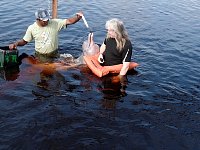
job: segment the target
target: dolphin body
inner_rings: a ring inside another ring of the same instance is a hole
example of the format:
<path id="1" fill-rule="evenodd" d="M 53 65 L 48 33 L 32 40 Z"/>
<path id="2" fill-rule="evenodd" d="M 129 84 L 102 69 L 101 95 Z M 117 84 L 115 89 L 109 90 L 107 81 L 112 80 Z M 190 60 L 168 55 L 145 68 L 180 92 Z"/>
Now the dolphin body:
<path id="1" fill-rule="evenodd" d="M 81 64 L 85 64 L 83 57 L 83 56 L 94 55 L 99 53 L 99 47 L 98 45 L 94 43 L 93 37 L 93 33 L 91 28 L 89 26 L 83 14 L 82 17 L 82 18 L 86 27 L 87 27 L 87 30 L 88 28 L 90 32 L 88 36 L 88 40 L 84 41 L 82 45 L 83 52 L 81 56 L 75 60 L 76 63 Z"/>

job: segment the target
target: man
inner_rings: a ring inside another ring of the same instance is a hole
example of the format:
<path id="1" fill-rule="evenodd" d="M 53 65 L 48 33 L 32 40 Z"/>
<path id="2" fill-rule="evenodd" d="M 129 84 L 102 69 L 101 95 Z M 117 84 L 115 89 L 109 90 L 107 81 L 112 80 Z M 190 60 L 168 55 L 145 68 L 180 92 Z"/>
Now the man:
<path id="1" fill-rule="evenodd" d="M 31 25 L 28 28 L 25 35 L 24 35 L 23 39 L 20 40 L 14 43 L 9 45 L 9 49 L 16 49 L 18 45 L 19 46 L 23 46 L 30 42 L 34 39 L 35 41 L 35 46 L 36 56 L 52 57 L 57 57 L 58 55 L 58 32 L 62 29 L 67 27 L 67 25 L 69 25 L 73 24 L 77 22 L 82 18 L 83 14 L 82 12 L 77 13 L 75 17 L 70 18 L 66 19 L 50 19 L 50 15 L 48 11 L 44 9 L 41 9 L 35 12 L 36 21 Z"/>

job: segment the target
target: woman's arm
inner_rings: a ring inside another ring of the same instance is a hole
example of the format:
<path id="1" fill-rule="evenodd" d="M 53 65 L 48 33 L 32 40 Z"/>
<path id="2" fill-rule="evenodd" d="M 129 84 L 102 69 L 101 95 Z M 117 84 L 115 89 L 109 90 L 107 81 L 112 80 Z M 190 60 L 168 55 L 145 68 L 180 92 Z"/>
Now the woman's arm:
<path id="1" fill-rule="evenodd" d="M 106 47 L 107 46 L 103 43 L 100 48 L 100 52 L 98 53 L 100 53 L 98 57 L 98 61 L 101 63 L 104 63 L 103 54 L 104 50 L 105 52 Z"/>
<path id="2" fill-rule="evenodd" d="M 123 66 L 122 67 L 119 75 L 126 75 L 127 72 L 129 68 L 130 62 L 123 62 Z"/>
<path id="3" fill-rule="evenodd" d="M 106 46 L 103 42 L 100 48 L 100 54 L 103 54 L 106 48 Z"/>
<path id="4" fill-rule="evenodd" d="M 129 66 L 131 61 L 132 51 L 132 47 L 131 42 L 128 47 L 126 48 L 128 49 L 125 49 L 122 55 L 123 59 L 123 66 L 122 67 L 119 75 L 126 75 L 127 71 L 129 70 Z"/>

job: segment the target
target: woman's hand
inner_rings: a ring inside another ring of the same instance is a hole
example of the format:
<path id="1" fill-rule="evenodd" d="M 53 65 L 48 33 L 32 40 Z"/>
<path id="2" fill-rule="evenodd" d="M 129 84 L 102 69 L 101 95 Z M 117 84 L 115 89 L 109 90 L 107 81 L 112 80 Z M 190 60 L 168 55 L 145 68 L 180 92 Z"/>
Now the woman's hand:
<path id="1" fill-rule="evenodd" d="M 98 55 L 98 60 L 100 63 L 104 63 L 103 54 L 100 53 L 99 57 Z"/>

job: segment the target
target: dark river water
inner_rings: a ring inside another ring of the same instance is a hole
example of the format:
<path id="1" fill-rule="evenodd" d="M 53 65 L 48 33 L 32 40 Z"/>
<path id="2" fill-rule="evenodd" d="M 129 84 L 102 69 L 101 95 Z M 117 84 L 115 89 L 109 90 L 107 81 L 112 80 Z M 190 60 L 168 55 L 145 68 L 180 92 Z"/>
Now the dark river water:
<path id="1" fill-rule="evenodd" d="M 77 1 L 67 0 L 58 0 L 58 18 L 67 18 L 82 10 L 89 25 L 94 31 L 95 42 L 102 43 L 106 33 L 104 25 L 108 19 L 116 17 L 123 20 L 133 44 L 133 60 L 141 65 L 133 72 L 127 75 L 128 84 L 125 90 L 126 94 L 120 93 L 120 84 L 112 82 L 113 76 L 99 78 L 92 74 L 88 68 L 84 65 L 62 70 L 38 68 L 24 61 L 16 68 L 12 70 L 7 69 L 1 70 L 0 87 L 0 150 L 8 150 L 46 150 L 84 149 L 151 150 L 195 150 L 200 149 L 200 44 L 200 0 L 106 0 L 102 1 L 94 0 Z M 39 8 L 50 8 L 50 0 L 0 0 L 0 46 L 5 46 L 23 37 L 27 27 L 35 21 L 34 12 Z M 87 39 L 88 32 L 82 20 L 60 32 L 59 38 L 60 52 L 72 54 L 75 58 L 81 55 L 83 41 Z M 34 54 L 34 42 L 22 47 L 18 47 L 19 53 Z"/>

